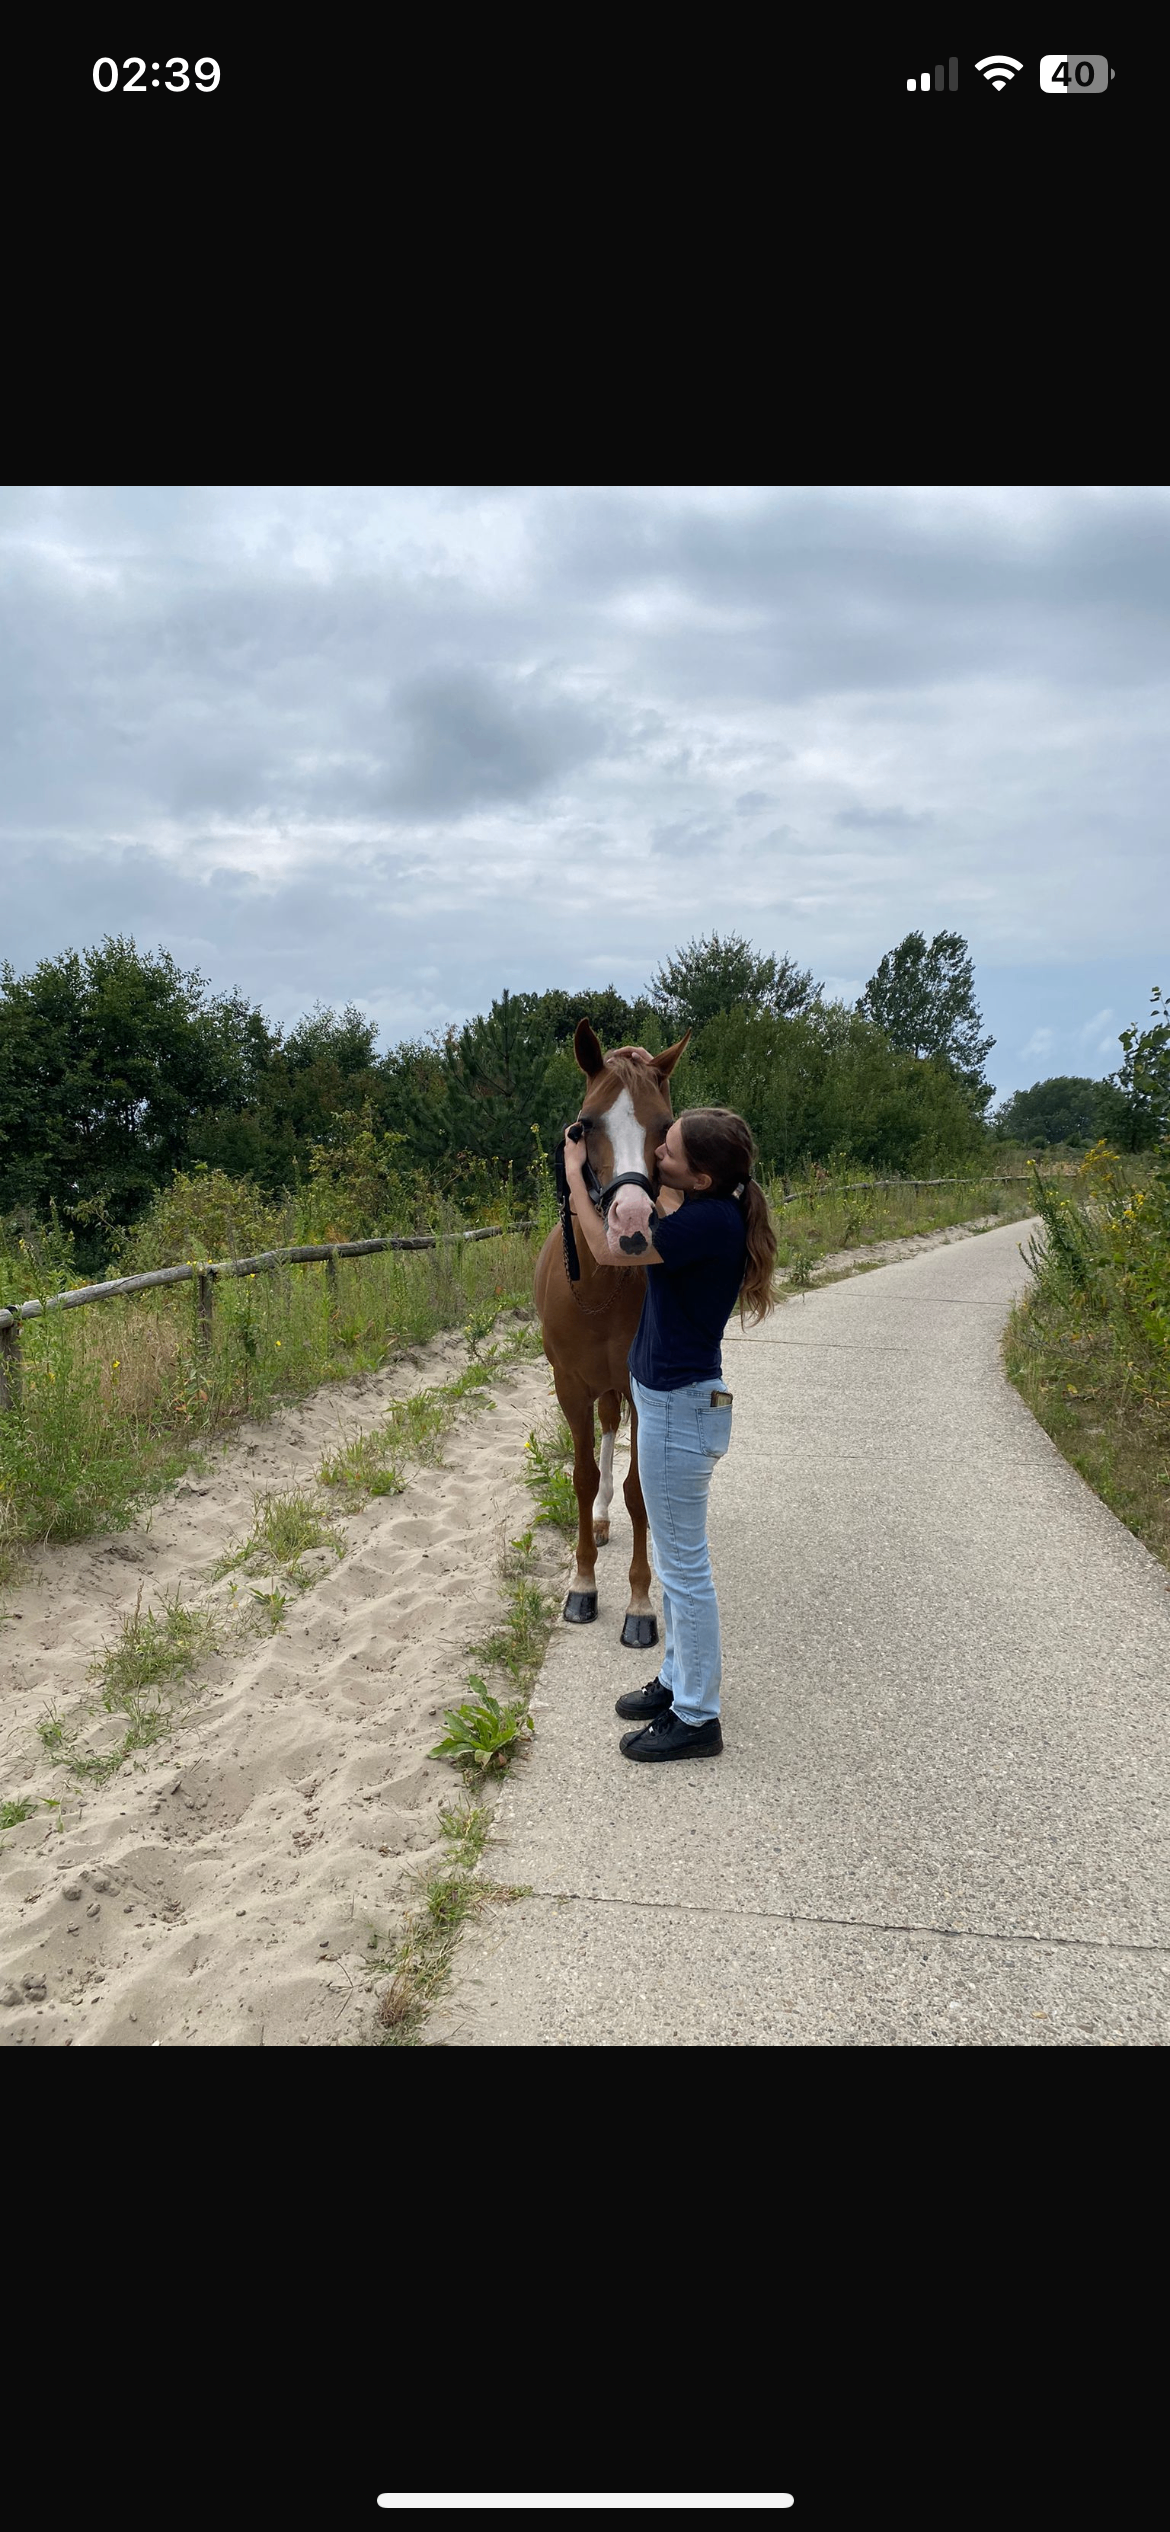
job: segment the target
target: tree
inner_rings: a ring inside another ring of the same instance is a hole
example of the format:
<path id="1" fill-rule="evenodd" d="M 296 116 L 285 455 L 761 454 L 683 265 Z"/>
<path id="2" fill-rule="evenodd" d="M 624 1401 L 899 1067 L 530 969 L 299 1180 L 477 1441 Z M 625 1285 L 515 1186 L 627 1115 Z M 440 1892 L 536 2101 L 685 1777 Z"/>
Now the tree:
<path id="1" fill-rule="evenodd" d="M 924 1176 L 944 1173 L 972 1159 L 984 1139 L 968 1097 L 947 1066 L 894 1047 L 887 1033 L 842 1003 L 821 1003 L 784 1019 L 740 1005 L 710 1023 L 697 1044 L 687 1082 L 685 1105 L 726 1104 L 745 1117 L 754 1132 L 763 1168 L 788 1173 L 838 1152 L 851 1154 L 859 1177 L 885 1172 Z"/>
<path id="2" fill-rule="evenodd" d="M 1118 1034 L 1126 1055 L 1115 1074 L 1099 1085 L 1097 1132 L 1115 1140 L 1125 1151 L 1150 1149 L 1170 1133 L 1170 1008 L 1159 987 L 1151 988 L 1150 1024 L 1140 1033 L 1134 1023 Z"/>
<path id="3" fill-rule="evenodd" d="M 997 1108 L 990 1121 L 998 1140 L 1011 1139 L 1024 1143 L 1048 1144 L 1090 1142 L 1098 1132 L 1100 1082 L 1086 1077 L 1052 1077 L 1015 1092 Z"/>
<path id="4" fill-rule="evenodd" d="M 983 1076 L 983 1062 L 996 1042 L 993 1037 L 980 1038 L 981 1015 L 974 1000 L 973 964 L 958 933 L 938 932 L 928 947 L 921 931 L 909 933 L 892 953 L 885 954 L 855 1006 L 858 1013 L 878 1024 L 898 1049 L 945 1064 L 967 1092 L 977 1113 L 984 1111 L 994 1092 Z"/>
<path id="5" fill-rule="evenodd" d="M 448 1049 L 448 1111 L 454 1149 L 526 1170 L 533 1159 L 532 1124 L 537 1117 L 542 1080 L 552 1049 L 551 1034 L 534 1008 L 537 996 L 512 994 L 505 988 L 486 1016 L 478 1016 L 450 1039 Z"/>
<path id="6" fill-rule="evenodd" d="M 340 1014 L 318 1003 L 284 1038 L 280 1030 L 268 1031 L 257 1013 L 241 1060 L 241 1087 L 234 1103 L 201 1119 L 191 1138 L 191 1153 L 232 1175 L 251 1176 L 271 1194 L 293 1187 L 310 1167 L 312 1151 L 335 1135 L 339 1116 L 360 1112 L 369 1101 L 379 1110 L 386 1095 L 383 1071 L 375 1054 L 377 1026 L 352 1004 Z"/>
<path id="7" fill-rule="evenodd" d="M 532 1023 L 548 1027 L 552 1044 L 560 1048 L 571 1042 L 580 1017 L 589 1018 L 604 1049 L 630 1043 L 644 1044 L 654 1053 L 667 1043 L 656 1007 L 646 995 L 627 1001 L 612 984 L 603 988 L 584 986 L 575 993 L 553 988 L 531 998 Z"/>
<path id="8" fill-rule="evenodd" d="M 659 968 L 647 990 L 648 997 L 674 1037 L 690 1028 L 696 1034 L 718 1015 L 739 1004 L 783 1018 L 802 1011 L 820 996 L 822 985 L 813 983 L 811 971 L 799 971 L 792 959 L 760 955 L 744 937 L 733 934 L 723 938 L 714 933 L 700 940 L 692 940 Z"/>
<path id="9" fill-rule="evenodd" d="M 212 998 L 199 972 L 184 973 L 167 952 L 141 954 L 132 939 L 109 936 L 96 948 L 43 960 L 31 974 L 19 979 L 7 961 L 0 971 L 0 1212 L 24 1204 L 44 1213 L 53 1201 L 68 1220 L 95 1226 L 133 1222 L 187 1158 L 201 1121 L 240 1104 L 245 1093 L 252 1017 L 238 997 Z"/>

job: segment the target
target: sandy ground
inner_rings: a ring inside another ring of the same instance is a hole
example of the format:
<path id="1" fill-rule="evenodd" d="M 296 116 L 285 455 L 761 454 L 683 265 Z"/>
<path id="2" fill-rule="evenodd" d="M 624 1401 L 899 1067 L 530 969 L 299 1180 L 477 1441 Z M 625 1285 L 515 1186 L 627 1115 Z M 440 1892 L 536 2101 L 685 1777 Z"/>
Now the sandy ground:
<path id="1" fill-rule="evenodd" d="M 204 1476 L 188 1478 L 126 1534 L 38 1552 L 21 1583 L 5 1593 L 0 1637 L 0 1795 L 51 1795 L 62 1802 L 0 1835 L 0 2045 L 343 2045 L 360 2031 L 374 1992 L 362 1971 L 371 1932 L 384 1943 L 409 1904 L 413 1869 L 442 1853 L 438 1809 L 462 1797 L 460 1776 L 426 1752 L 442 1734 L 442 1710 L 461 1696 L 469 1647 L 501 1614 L 498 1558 L 505 1540 L 531 1525 L 532 1502 L 523 1484 L 523 1442 L 553 1404 L 545 1359 L 514 1365 L 489 1392 L 495 1412 L 467 1408 L 442 1443 L 443 1466 L 407 1466 L 408 1492 L 337 1515 L 348 1552 L 308 1556 L 314 1587 L 291 1595 L 282 1632 L 239 1641 L 200 1667 L 203 1692 L 171 1736 L 130 1760 L 102 1787 L 79 1786 L 43 1753 L 35 1724 L 53 1706 L 67 1724 L 92 1715 L 97 1692 L 85 1670 L 141 1598 L 145 1610 L 166 1590 L 223 1608 L 230 1582 L 211 1583 L 215 1562 L 251 1531 L 254 1493 L 310 1483 L 324 1455 L 377 1418 L 390 1399 L 449 1380 L 469 1360 L 463 1339 L 449 1334 L 370 1378 L 326 1387 L 266 1424 L 245 1425 Z M 874 1244 L 820 1261 L 826 1274 L 972 1236 L 972 1224 Z M 545 1582 L 560 1582 L 568 1553 L 557 1533 L 541 1532 Z M 91 1747 L 125 1726 L 99 1722 Z"/>
<path id="2" fill-rule="evenodd" d="M 408 1491 L 338 1516 L 347 1554 L 312 1554 L 313 1588 L 291 1592 L 282 1632 L 238 1639 L 199 1668 L 203 1692 L 172 1736 L 131 1758 L 103 1786 L 79 1786 L 42 1752 L 35 1723 L 51 1704 L 67 1722 L 92 1712 L 97 1692 L 85 1670 L 142 1594 L 144 1611 L 164 1589 L 222 1608 L 230 1586 L 209 1581 L 216 1561 L 251 1531 L 254 1493 L 308 1483 L 336 1443 L 375 1423 L 388 1400 L 451 1379 L 469 1360 L 463 1339 L 447 1335 L 372 1377 L 324 1388 L 266 1424 L 246 1424 L 204 1475 L 187 1479 L 125 1534 L 37 1552 L 22 1582 L 6 1591 L 0 1638 L 0 1793 L 57 1797 L 61 1813 L 40 1812 L 0 1836 L 0 2045 L 341 2045 L 358 2034 L 373 1997 L 361 1967 L 369 1941 L 402 1921 L 412 1869 L 442 1851 L 437 1812 L 464 1792 L 459 1774 L 425 1754 L 442 1734 L 442 1710 L 462 1695 L 469 1644 L 491 1630 L 502 1614 L 497 1558 L 505 1541 L 531 1525 L 532 1500 L 523 1484 L 524 1440 L 553 1404 L 545 1359 L 514 1364 L 488 1392 L 495 1411 L 466 1407 L 441 1443 L 443 1466 L 405 1465 Z M 560 1535 L 541 1530 L 550 1581 L 559 1580 L 565 1561 Z"/>

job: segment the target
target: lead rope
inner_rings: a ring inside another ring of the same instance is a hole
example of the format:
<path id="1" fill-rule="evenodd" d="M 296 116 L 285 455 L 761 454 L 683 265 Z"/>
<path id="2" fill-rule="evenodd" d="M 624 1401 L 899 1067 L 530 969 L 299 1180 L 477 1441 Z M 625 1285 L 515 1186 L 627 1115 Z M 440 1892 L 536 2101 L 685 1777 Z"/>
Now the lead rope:
<path id="1" fill-rule="evenodd" d="M 564 1265 L 571 1292 L 581 1314 L 591 1319 L 600 1317 L 612 1306 L 615 1296 L 613 1288 L 606 1292 L 599 1304 L 591 1308 L 584 1303 L 576 1287 L 581 1279 L 579 1259 L 570 1211 L 570 1194 L 563 1158 L 563 1134 L 554 1154 Z M 626 1285 L 631 1281 L 635 1270 L 627 1267 L 598 1270 L 612 1273 L 619 1284 Z"/>

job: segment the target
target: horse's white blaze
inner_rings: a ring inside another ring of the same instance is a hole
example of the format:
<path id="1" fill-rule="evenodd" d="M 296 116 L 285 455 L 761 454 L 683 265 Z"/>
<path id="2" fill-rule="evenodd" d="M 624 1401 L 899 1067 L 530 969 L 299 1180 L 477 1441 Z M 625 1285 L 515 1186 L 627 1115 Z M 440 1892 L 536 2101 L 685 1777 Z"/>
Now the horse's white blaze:
<path id="1" fill-rule="evenodd" d="M 613 1154 L 613 1178 L 629 1173 L 648 1176 L 655 1168 L 652 1156 L 647 1169 L 646 1128 L 637 1118 L 631 1093 L 623 1087 L 605 1116 Z M 614 1257 L 621 1255 L 621 1237 L 641 1234 L 643 1242 L 650 1233 L 651 1199 L 642 1190 L 628 1186 L 618 1190 L 607 1218 L 607 1246 Z"/>
<path id="2" fill-rule="evenodd" d="M 645 1148 L 646 1128 L 636 1117 L 631 1093 L 624 1087 L 603 1117 L 609 1134 L 613 1155 L 612 1177 L 628 1172 L 646 1174 Z"/>
<path id="3" fill-rule="evenodd" d="M 599 1521 L 608 1518 L 613 1490 L 613 1462 L 615 1435 L 611 1432 L 604 1432 L 601 1439 L 600 1456 L 600 1483 L 594 1507 L 594 1520 Z"/>

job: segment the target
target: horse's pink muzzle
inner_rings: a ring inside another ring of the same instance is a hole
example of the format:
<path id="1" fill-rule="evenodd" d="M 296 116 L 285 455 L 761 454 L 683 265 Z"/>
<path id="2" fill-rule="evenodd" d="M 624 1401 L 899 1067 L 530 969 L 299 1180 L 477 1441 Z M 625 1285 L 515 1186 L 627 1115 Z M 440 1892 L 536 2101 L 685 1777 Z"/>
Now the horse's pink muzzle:
<path id="1" fill-rule="evenodd" d="M 617 1192 L 609 1208 L 606 1223 L 607 1247 L 617 1258 L 623 1259 L 642 1254 L 649 1243 L 657 1216 L 653 1201 L 645 1191 L 635 1186 L 622 1186 Z"/>

